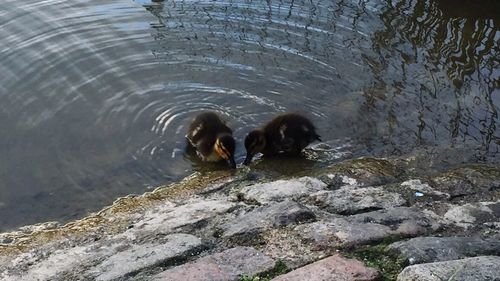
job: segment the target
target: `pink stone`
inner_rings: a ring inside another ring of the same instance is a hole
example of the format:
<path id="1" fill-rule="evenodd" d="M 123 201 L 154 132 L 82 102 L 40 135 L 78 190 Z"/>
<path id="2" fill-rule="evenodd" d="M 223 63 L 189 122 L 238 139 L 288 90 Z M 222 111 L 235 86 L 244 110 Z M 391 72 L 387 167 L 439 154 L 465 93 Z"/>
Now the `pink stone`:
<path id="1" fill-rule="evenodd" d="M 211 280 L 224 281 L 237 281 L 243 276 L 253 276 L 260 273 L 271 270 L 275 264 L 274 260 L 250 247 L 235 247 L 222 252 L 203 257 L 193 262 L 174 267 L 155 276 L 154 280 L 171 281 L 207 281 Z"/>
<path id="2" fill-rule="evenodd" d="M 347 259 L 339 255 L 332 256 L 302 267 L 285 274 L 272 279 L 274 281 L 302 281 L 306 280 L 311 281 L 325 281 L 329 280 L 336 281 L 369 281 L 376 280 L 379 276 L 378 271 L 372 268 L 369 268 L 359 261 L 352 259 Z"/>

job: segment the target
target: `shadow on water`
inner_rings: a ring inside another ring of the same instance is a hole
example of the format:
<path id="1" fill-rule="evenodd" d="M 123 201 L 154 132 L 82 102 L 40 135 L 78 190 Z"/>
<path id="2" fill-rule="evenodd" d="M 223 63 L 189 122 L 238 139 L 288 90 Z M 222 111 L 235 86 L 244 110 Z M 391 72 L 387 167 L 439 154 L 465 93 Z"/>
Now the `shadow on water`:
<path id="1" fill-rule="evenodd" d="M 67 221 L 111 203 L 117 196 L 144 192 L 148 188 L 180 179 L 193 172 L 220 168 L 183 158 L 185 126 L 198 111 L 215 110 L 228 120 L 240 145 L 249 130 L 258 127 L 279 112 L 291 111 L 304 113 L 312 119 L 329 146 L 317 146 L 306 152 L 306 159 L 259 160 L 251 168 L 277 175 L 298 173 L 347 158 L 366 155 L 387 156 L 411 154 L 448 163 L 499 162 L 500 133 L 497 125 L 500 102 L 499 40 L 499 1 L 364 0 L 198 1 L 94 1 L 5 1 L 0 12 L 0 120 L 0 230 L 51 219 Z M 240 164 L 245 156 L 244 148 L 238 145 L 236 159 Z"/>

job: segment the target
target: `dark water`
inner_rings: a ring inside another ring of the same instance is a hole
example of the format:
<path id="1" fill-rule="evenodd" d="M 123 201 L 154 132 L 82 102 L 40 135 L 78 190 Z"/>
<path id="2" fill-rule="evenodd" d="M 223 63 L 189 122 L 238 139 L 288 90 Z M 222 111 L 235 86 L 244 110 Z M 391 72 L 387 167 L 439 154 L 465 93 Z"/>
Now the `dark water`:
<path id="1" fill-rule="evenodd" d="M 344 1 L 215 1 L 71 0 L 22 1 L 2 0 L 0 11 L 0 230 L 47 220 L 70 220 L 102 207 L 121 195 L 144 192 L 148 188 L 180 179 L 192 171 L 192 163 L 182 156 L 186 123 L 200 110 L 217 110 L 229 120 L 240 143 L 247 131 L 281 111 L 302 111 L 315 122 L 323 139 L 333 146 L 350 147 L 352 155 L 399 155 L 417 150 L 430 151 L 468 162 L 498 162 L 500 143 L 498 112 L 500 105 L 500 1 L 406 0 Z M 238 159 L 242 160 L 244 148 L 237 147 Z"/>

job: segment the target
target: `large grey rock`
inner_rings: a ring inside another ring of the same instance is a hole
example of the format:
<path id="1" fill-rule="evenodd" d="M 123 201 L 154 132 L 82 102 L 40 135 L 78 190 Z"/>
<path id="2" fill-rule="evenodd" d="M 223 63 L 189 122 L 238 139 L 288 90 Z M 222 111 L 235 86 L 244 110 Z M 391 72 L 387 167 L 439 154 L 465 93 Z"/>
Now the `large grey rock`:
<path id="1" fill-rule="evenodd" d="M 166 241 L 160 244 L 154 243 L 150 243 L 139 245 L 134 245 L 129 249 L 117 253 L 107 258 L 101 263 L 89 271 L 90 275 L 98 277 L 95 280 L 112 280 L 138 271 L 142 269 L 151 267 L 169 261 L 167 260 L 178 259 L 196 253 L 203 249 L 204 247 L 200 239 L 192 235 L 184 234 L 173 234 L 166 237 Z"/>
<path id="2" fill-rule="evenodd" d="M 408 207 L 397 207 L 360 214 L 354 215 L 342 218 L 338 218 L 301 225 L 296 227 L 297 232 L 304 238 L 310 241 L 320 247 L 328 246 L 339 243 L 342 245 L 354 245 L 365 244 L 381 240 L 390 236 L 414 236 L 438 230 L 441 224 L 430 214 Z"/>
<path id="3" fill-rule="evenodd" d="M 442 226 L 443 222 L 433 213 L 409 207 L 396 207 L 370 212 L 354 215 L 349 217 L 349 220 L 353 222 L 367 222 L 376 223 L 388 226 L 398 234 L 404 236 L 414 236 L 433 232 L 437 230 Z"/>
<path id="4" fill-rule="evenodd" d="M 298 179 L 286 180 L 280 180 L 272 182 L 247 186 L 242 188 L 239 195 L 246 201 L 255 201 L 261 204 L 268 203 L 274 201 L 283 201 L 286 199 L 297 199 L 328 187 L 325 183 L 317 179 L 309 177 L 303 177 Z"/>
<path id="5" fill-rule="evenodd" d="M 491 222 L 495 223 L 500 221 L 500 201 L 496 202 L 488 202 L 470 203 L 460 206 L 455 206 L 451 208 L 445 213 L 444 217 L 449 220 L 461 227 L 470 227 L 476 225 L 482 225 L 480 224 Z"/>
<path id="6" fill-rule="evenodd" d="M 334 245 L 338 243 L 342 245 L 349 245 L 349 246 L 368 243 L 380 240 L 396 233 L 388 227 L 380 224 L 370 223 L 365 223 L 349 222 L 348 220 L 341 218 L 336 218 L 328 221 L 320 221 L 302 225 L 296 227 L 296 231 L 304 238 L 312 242 L 319 247 L 326 247 Z"/>
<path id="7" fill-rule="evenodd" d="M 399 206 L 406 204 L 406 200 L 399 194 L 388 191 L 381 187 L 368 187 L 360 188 L 357 186 L 346 186 L 334 191 L 320 191 L 310 195 L 315 204 L 325 209 L 330 212 L 347 215 L 370 211 L 392 207 Z"/>
<path id="8" fill-rule="evenodd" d="M 132 228 L 118 236 L 134 241 L 140 240 L 145 237 L 171 233 L 179 229 L 188 227 L 195 228 L 203 222 L 216 216 L 231 211 L 236 205 L 236 203 L 223 200 L 215 200 L 199 199 L 195 198 L 181 205 L 177 205 L 173 203 L 168 202 L 158 207 L 152 209 L 145 213 Z"/>
<path id="9" fill-rule="evenodd" d="M 389 250 L 395 251 L 406 259 L 411 264 L 425 263 L 429 262 L 444 261 L 486 255 L 500 255 L 500 240 L 488 240 L 475 237 L 418 237 L 405 241 L 396 242 L 388 246 Z"/>
<path id="10" fill-rule="evenodd" d="M 0 273 L 0 280 L 36 280 L 40 281 L 45 280 L 49 281 L 60 280 L 111 280 L 170 260 L 182 258 L 192 254 L 204 247 L 197 237 L 186 234 L 173 234 L 165 237 L 156 243 L 150 243 L 139 245 L 134 245 L 124 239 L 110 239 L 65 249 L 58 249 L 48 253 L 44 256 L 38 256 L 36 252 L 27 253 L 14 259 L 8 269 Z"/>
<path id="11" fill-rule="evenodd" d="M 405 268 L 398 276 L 397 281 L 441 281 L 445 280 L 462 281 L 495 281 L 500 280 L 500 257 L 496 256 L 482 256 L 478 257 L 468 258 L 464 259 L 414 265 Z"/>
<path id="12" fill-rule="evenodd" d="M 285 274 L 272 279 L 274 281 L 302 281 L 306 280 L 311 281 L 333 280 L 338 281 L 367 281 L 378 280 L 379 274 L 377 270 L 364 266 L 363 262 L 351 259 L 347 259 L 339 255 L 335 255 L 321 260 L 297 269 Z"/>
<path id="13" fill-rule="evenodd" d="M 274 260 L 250 247 L 235 247 L 222 252 L 201 258 L 193 262 L 178 266 L 165 271 L 155 276 L 153 280 L 174 281 L 184 280 L 195 281 L 215 280 L 220 281 L 234 281 L 238 280 L 243 276 L 252 276 L 272 269 L 275 265 Z"/>
<path id="14" fill-rule="evenodd" d="M 250 212 L 238 217 L 235 219 L 222 226 L 222 230 L 224 231 L 223 237 L 230 237 L 237 236 L 243 239 L 248 238 L 252 239 L 262 231 L 268 228 L 309 221 L 315 218 L 315 214 L 308 208 L 298 203 L 289 200 L 278 203 L 259 207 Z"/>

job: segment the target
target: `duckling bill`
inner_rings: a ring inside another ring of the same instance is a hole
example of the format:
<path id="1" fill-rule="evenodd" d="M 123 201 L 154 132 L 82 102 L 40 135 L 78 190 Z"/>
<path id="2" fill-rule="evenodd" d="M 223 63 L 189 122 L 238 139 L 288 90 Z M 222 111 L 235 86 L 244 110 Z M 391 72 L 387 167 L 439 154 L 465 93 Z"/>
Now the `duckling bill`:
<path id="1" fill-rule="evenodd" d="M 274 156 L 280 154 L 292 156 L 299 155 L 304 148 L 312 142 L 316 140 L 321 141 L 320 136 L 316 133 L 316 129 L 310 120 L 300 114 L 292 113 L 286 113 L 276 117 L 259 129 L 251 131 L 245 138 L 245 146 L 247 153 L 246 158 L 243 164 L 248 165 L 256 153 L 261 153 L 266 157 Z"/>
<path id="2" fill-rule="evenodd" d="M 235 141 L 232 135 L 232 131 L 220 117 L 215 112 L 205 112 L 196 116 L 190 124 L 188 132 L 186 136 L 188 144 L 187 149 L 196 151 L 197 156 L 203 161 L 215 162 L 222 161 L 226 161 L 231 168 L 236 168 L 236 164 L 234 158 L 235 146 Z"/>

